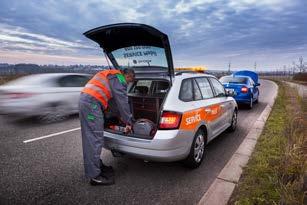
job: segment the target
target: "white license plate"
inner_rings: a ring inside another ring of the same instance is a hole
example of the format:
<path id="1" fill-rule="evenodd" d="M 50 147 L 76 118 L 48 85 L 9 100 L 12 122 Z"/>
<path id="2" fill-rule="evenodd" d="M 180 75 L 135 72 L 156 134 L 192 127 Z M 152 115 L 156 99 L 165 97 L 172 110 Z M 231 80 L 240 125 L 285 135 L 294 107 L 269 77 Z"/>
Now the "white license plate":
<path id="1" fill-rule="evenodd" d="M 226 92 L 230 92 L 229 91 L 233 93 L 235 96 L 236 94 L 236 93 L 234 89 L 230 88 L 225 88 Z"/>
<path id="2" fill-rule="evenodd" d="M 227 91 L 231 91 L 234 92 L 234 89 L 228 88 L 224 89 Z"/>

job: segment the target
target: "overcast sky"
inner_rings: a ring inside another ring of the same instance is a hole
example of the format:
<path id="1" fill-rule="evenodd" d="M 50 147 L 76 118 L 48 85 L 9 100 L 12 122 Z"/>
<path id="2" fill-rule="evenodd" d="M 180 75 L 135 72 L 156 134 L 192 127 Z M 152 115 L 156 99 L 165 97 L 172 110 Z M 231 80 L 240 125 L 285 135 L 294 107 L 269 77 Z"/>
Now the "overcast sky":
<path id="1" fill-rule="evenodd" d="M 0 62 L 15 63 L 62 64 L 105 64 L 104 56 L 97 45 L 84 37 L 82 33 L 92 28 L 108 24 L 124 22 L 133 22 L 149 24 L 168 34 L 171 44 L 175 66 L 205 66 L 211 69 L 226 69 L 230 60 L 233 68 L 253 68 L 255 61 L 259 70 L 280 68 L 284 65 L 289 66 L 302 55 L 307 61 L 307 0 L 201 0 L 183 1 L 123 0 L 88 0 L 84 1 L 68 0 L 64 1 L 48 0 L 1 0 L 0 5 Z"/>

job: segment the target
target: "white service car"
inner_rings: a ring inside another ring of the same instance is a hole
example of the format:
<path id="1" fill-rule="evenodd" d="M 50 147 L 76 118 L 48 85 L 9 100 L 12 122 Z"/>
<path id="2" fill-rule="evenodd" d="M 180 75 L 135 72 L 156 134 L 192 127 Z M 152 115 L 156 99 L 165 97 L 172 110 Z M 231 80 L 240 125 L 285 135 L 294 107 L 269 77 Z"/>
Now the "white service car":
<path id="1" fill-rule="evenodd" d="M 147 160 L 164 161 L 173 161 L 184 160 L 185 164 L 193 168 L 199 167 L 204 157 L 204 151 L 207 144 L 227 129 L 234 131 L 237 124 L 237 112 L 238 108 L 232 92 L 226 92 L 222 84 L 213 76 L 204 74 L 179 72 L 175 75 L 169 41 L 167 35 L 152 27 L 144 24 L 125 23 L 123 24 L 116 24 L 99 27 L 86 32 L 85 36 L 99 44 L 109 58 L 115 68 L 119 69 L 128 68 L 134 69 L 136 78 L 135 82 L 129 86 L 128 93 L 129 100 L 134 118 L 150 120 L 157 129 L 147 135 L 134 132 L 127 134 L 112 128 L 121 126 L 120 122 L 106 118 L 106 122 L 112 121 L 110 128 L 106 127 L 104 135 L 105 139 L 104 147 L 115 153 L 123 153 Z M 147 126 L 144 122 L 143 127 Z"/>
<path id="2" fill-rule="evenodd" d="M 69 73 L 50 73 L 46 74 L 36 74 L 23 77 L 12 81 L 0 86 L 0 113 L 20 117 L 29 117 L 36 116 L 45 121 L 55 121 L 63 118 L 67 116 L 78 112 L 78 104 L 80 93 L 84 86 L 91 77 L 89 74 Z"/>

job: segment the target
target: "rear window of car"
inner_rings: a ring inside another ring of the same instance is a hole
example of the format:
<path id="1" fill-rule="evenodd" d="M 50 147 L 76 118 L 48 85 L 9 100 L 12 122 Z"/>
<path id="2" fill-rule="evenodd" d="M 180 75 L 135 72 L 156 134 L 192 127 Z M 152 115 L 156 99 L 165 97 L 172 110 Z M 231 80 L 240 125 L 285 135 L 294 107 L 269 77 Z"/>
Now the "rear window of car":
<path id="1" fill-rule="evenodd" d="M 131 46 L 122 48 L 112 51 L 112 54 L 118 65 L 122 68 L 144 68 L 149 70 L 153 67 L 159 67 L 164 70 L 167 71 L 168 67 L 165 48 L 163 48 L 152 46 L 148 46 L 141 45 L 137 46 Z"/>
<path id="2" fill-rule="evenodd" d="M 248 80 L 248 78 L 242 77 L 237 77 L 227 76 L 223 76 L 225 77 L 221 77 L 220 80 L 221 83 L 226 83 L 241 84 L 247 84 Z"/>

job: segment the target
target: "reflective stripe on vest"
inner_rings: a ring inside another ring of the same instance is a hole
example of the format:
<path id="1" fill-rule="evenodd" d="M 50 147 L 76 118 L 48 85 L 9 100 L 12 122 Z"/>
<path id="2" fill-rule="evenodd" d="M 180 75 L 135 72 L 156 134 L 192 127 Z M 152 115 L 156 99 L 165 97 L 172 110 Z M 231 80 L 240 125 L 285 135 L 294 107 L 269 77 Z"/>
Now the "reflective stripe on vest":
<path id="1" fill-rule="evenodd" d="M 98 92 L 105 101 L 109 101 L 107 100 L 109 99 L 103 91 L 98 87 L 93 84 L 87 84 L 85 87 L 85 88 L 89 88 L 94 90 Z"/>
<path id="2" fill-rule="evenodd" d="M 106 70 L 98 73 L 90 80 L 88 82 L 82 92 L 90 95 L 100 101 L 104 107 L 105 108 L 109 107 L 108 106 L 108 101 L 112 96 L 112 95 L 109 83 L 107 76 L 111 74 L 115 75 L 116 74 L 121 74 L 121 72 L 117 70 Z"/>
<path id="3" fill-rule="evenodd" d="M 93 79 L 96 80 L 101 81 L 102 84 L 106 87 L 107 87 L 108 90 L 110 90 L 109 83 L 99 76 L 94 76 Z"/>

